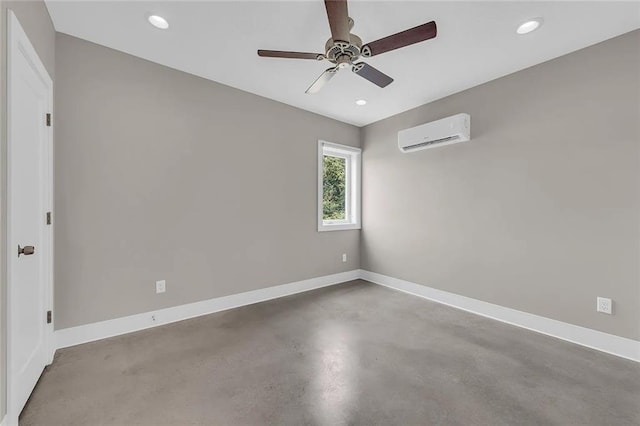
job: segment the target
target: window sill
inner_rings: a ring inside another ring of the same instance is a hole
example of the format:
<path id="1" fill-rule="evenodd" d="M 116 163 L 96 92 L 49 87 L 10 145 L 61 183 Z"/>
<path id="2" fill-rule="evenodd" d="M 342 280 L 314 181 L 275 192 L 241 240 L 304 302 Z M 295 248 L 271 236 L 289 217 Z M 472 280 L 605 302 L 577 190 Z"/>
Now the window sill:
<path id="1" fill-rule="evenodd" d="M 356 223 L 336 223 L 332 224 L 319 224 L 318 228 L 318 232 L 332 231 L 349 230 L 357 230 L 361 229 L 361 225 Z"/>

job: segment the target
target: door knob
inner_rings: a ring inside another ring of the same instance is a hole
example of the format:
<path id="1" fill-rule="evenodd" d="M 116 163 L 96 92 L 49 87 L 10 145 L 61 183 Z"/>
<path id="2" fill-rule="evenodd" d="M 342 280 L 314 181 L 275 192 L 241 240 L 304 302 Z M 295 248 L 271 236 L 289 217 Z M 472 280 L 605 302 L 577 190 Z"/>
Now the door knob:
<path id="1" fill-rule="evenodd" d="M 35 250 L 35 247 L 33 246 L 27 246 L 21 247 L 19 244 L 18 246 L 18 257 L 20 257 L 20 255 L 30 255 L 34 254 Z"/>

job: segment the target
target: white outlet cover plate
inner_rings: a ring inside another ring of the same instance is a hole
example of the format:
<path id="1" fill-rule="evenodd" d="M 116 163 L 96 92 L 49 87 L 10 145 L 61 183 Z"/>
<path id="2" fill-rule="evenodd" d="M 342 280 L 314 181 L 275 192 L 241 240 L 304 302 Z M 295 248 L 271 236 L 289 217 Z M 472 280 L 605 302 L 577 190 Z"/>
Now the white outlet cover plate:
<path id="1" fill-rule="evenodd" d="M 156 293 L 164 293 L 166 290 L 166 281 L 164 280 L 160 280 L 162 281 L 156 281 Z"/>
<path id="2" fill-rule="evenodd" d="M 612 314 L 612 300 L 608 298 L 598 297 L 597 298 L 597 311 L 603 313 L 608 314 Z"/>

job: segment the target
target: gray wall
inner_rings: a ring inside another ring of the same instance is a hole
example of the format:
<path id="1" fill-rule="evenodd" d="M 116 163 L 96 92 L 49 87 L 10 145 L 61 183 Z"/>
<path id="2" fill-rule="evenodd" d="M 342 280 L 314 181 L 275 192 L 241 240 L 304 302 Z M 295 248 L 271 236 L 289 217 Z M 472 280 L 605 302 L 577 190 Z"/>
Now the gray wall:
<path id="1" fill-rule="evenodd" d="M 359 231 L 316 232 L 317 139 L 358 146 L 360 142 L 358 128 L 175 70 L 60 33 L 56 40 L 57 69 L 55 109 L 56 160 L 55 185 L 55 289 L 56 329 L 64 328 L 359 268 Z M 155 295 L 155 280 L 167 279 L 167 293 Z M 343 263 L 341 257 L 346 251 L 349 262 Z"/>
<path id="2" fill-rule="evenodd" d="M 362 268 L 459 294 L 629 338 L 640 339 L 640 92 L 640 31 L 636 31 L 417 108 L 370 125 L 363 128 L 363 193 Z M 397 131 L 461 112 L 470 112 L 472 119 L 472 142 L 405 154 L 397 150 Z M 615 315 L 609 316 L 595 312 L 596 296 L 613 298 Z"/>
<path id="3" fill-rule="evenodd" d="M 7 9 L 13 10 L 47 70 L 53 79 L 54 75 L 55 31 L 47 9 L 43 1 L 10 1 L 0 0 L 0 140 L 0 205 L 0 309 L 0 421 L 6 413 L 6 290 L 5 255 L 4 250 L 6 246 L 6 223 L 5 219 L 6 203 L 6 126 L 6 98 L 5 94 L 6 86 L 6 43 Z"/>

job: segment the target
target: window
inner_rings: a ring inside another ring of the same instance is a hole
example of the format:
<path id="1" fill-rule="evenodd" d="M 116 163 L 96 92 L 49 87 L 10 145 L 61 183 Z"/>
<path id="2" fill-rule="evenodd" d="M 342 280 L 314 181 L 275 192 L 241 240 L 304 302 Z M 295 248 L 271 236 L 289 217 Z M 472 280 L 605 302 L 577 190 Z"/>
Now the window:
<path id="1" fill-rule="evenodd" d="M 360 186 L 361 152 L 359 148 L 319 141 L 318 146 L 318 231 L 326 231 L 356 229 L 360 229 Z"/>

